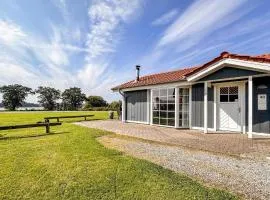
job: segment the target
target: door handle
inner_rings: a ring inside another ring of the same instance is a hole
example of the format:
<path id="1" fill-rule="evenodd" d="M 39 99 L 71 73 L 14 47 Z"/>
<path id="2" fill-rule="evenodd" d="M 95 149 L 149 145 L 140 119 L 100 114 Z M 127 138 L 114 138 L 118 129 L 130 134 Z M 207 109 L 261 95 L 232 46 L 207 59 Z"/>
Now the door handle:
<path id="1" fill-rule="evenodd" d="M 238 107 L 238 111 L 240 114 L 241 110 L 241 107 Z"/>

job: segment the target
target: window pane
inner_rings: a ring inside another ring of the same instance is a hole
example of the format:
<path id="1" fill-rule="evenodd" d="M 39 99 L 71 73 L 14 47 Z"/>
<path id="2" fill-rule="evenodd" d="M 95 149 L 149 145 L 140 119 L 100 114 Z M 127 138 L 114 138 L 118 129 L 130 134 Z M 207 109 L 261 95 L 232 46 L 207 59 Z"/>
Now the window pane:
<path id="1" fill-rule="evenodd" d="M 153 103 L 159 103 L 159 97 L 154 97 L 153 99 Z"/>
<path id="2" fill-rule="evenodd" d="M 229 94 L 238 94 L 238 87 L 236 86 L 234 87 L 230 87 L 229 90 Z"/>
<path id="3" fill-rule="evenodd" d="M 220 95 L 220 102 L 228 102 L 228 95 Z"/>
<path id="4" fill-rule="evenodd" d="M 188 120 L 183 120 L 183 127 L 188 127 Z"/>
<path id="5" fill-rule="evenodd" d="M 167 125 L 167 119 L 160 118 L 160 125 Z"/>
<path id="6" fill-rule="evenodd" d="M 153 117 L 156 118 L 160 117 L 159 116 L 159 111 L 154 111 L 153 113 Z"/>
<path id="7" fill-rule="evenodd" d="M 173 119 L 168 119 L 168 125 L 171 126 L 175 126 L 175 120 Z"/>
<path id="8" fill-rule="evenodd" d="M 180 96 L 179 99 L 179 103 L 183 103 L 183 96 Z"/>
<path id="9" fill-rule="evenodd" d="M 182 104 L 182 111 L 184 112 L 188 112 L 189 110 L 189 105 L 187 104 Z"/>
<path id="10" fill-rule="evenodd" d="M 230 95 L 229 98 L 229 102 L 238 102 L 238 95 Z"/>
<path id="11" fill-rule="evenodd" d="M 159 118 L 153 118 L 153 124 L 159 124 Z"/>
<path id="12" fill-rule="evenodd" d="M 168 112 L 168 118 L 175 118 L 175 112 Z"/>
<path id="13" fill-rule="evenodd" d="M 189 95 L 189 89 L 187 88 L 180 88 L 179 90 L 179 94 L 180 96 L 185 95 Z"/>
<path id="14" fill-rule="evenodd" d="M 159 110 L 159 104 L 155 104 L 154 102 L 153 106 L 153 110 Z"/>
<path id="15" fill-rule="evenodd" d="M 160 112 L 160 118 L 167 118 L 167 112 Z"/>
<path id="16" fill-rule="evenodd" d="M 159 90 L 153 90 L 153 97 L 158 97 L 159 95 Z"/>
<path id="17" fill-rule="evenodd" d="M 189 101 L 189 97 L 188 96 L 184 96 L 183 99 L 183 103 L 188 103 Z"/>
<path id="18" fill-rule="evenodd" d="M 175 104 L 168 104 L 168 111 L 175 111 Z"/>
<path id="19" fill-rule="evenodd" d="M 183 95 L 183 89 L 181 88 L 179 88 L 179 96 Z"/>
<path id="20" fill-rule="evenodd" d="M 160 110 L 166 110 L 167 112 L 167 104 L 160 104 Z"/>
<path id="21" fill-rule="evenodd" d="M 165 97 L 160 97 L 160 103 L 164 103 L 162 104 L 167 103 L 167 96 Z"/>
<path id="22" fill-rule="evenodd" d="M 160 96 L 167 96 L 167 89 L 160 89 Z"/>
<path id="23" fill-rule="evenodd" d="M 175 89 L 173 87 L 172 89 L 168 89 L 168 95 L 170 96 L 174 96 L 175 94 Z"/>
<path id="24" fill-rule="evenodd" d="M 168 99 L 168 103 L 175 103 L 175 97 L 173 96 L 169 96 Z"/>
<path id="25" fill-rule="evenodd" d="M 183 119 L 183 115 L 181 111 L 179 114 L 179 119 Z"/>
<path id="26" fill-rule="evenodd" d="M 183 108 L 183 104 L 179 104 L 179 111 L 182 112 Z"/>
<path id="27" fill-rule="evenodd" d="M 183 95 L 188 95 L 189 93 L 189 89 L 185 88 L 184 90 L 183 88 Z"/>
<path id="28" fill-rule="evenodd" d="M 229 91 L 228 87 L 221 87 L 220 90 L 220 94 L 228 94 L 229 92 Z"/>

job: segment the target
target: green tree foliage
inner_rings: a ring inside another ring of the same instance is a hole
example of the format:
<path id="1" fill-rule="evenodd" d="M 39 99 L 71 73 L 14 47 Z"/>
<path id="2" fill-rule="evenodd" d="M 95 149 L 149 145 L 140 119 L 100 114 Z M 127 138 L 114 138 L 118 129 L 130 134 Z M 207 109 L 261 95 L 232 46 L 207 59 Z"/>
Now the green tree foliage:
<path id="1" fill-rule="evenodd" d="M 55 110 L 57 107 L 57 101 L 60 97 L 61 91 L 54 88 L 48 87 L 44 87 L 40 86 L 35 92 L 39 94 L 38 99 L 39 99 L 39 103 L 45 108 L 43 109 L 50 110 Z"/>
<path id="2" fill-rule="evenodd" d="M 120 118 L 122 109 L 122 101 L 114 101 L 109 104 L 109 109 L 113 111 L 116 111 L 117 112 L 118 120 Z"/>
<path id="3" fill-rule="evenodd" d="M 32 94 L 34 93 L 31 88 L 23 86 L 18 84 L 13 84 L 15 85 L 7 85 L 0 87 L 0 91 L 3 95 L 3 100 L 2 102 L 5 108 L 11 111 L 13 111 L 17 108 L 21 106 L 22 106 L 23 101 L 24 101 L 28 94 Z"/>
<path id="4" fill-rule="evenodd" d="M 109 109 L 115 111 L 121 110 L 122 102 L 120 101 L 114 101 L 109 104 Z"/>
<path id="5" fill-rule="evenodd" d="M 72 87 L 74 88 L 65 89 L 65 90 L 62 94 L 62 102 L 64 110 L 79 110 L 77 109 L 81 108 L 82 104 L 86 99 L 86 95 L 82 93 L 81 89 L 77 87 Z"/>
<path id="6" fill-rule="evenodd" d="M 106 107 L 108 105 L 106 101 L 102 98 L 104 97 L 98 96 L 89 96 L 86 101 L 87 101 L 86 104 L 85 108 L 86 107 L 90 107 L 88 108 L 97 107 Z"/>

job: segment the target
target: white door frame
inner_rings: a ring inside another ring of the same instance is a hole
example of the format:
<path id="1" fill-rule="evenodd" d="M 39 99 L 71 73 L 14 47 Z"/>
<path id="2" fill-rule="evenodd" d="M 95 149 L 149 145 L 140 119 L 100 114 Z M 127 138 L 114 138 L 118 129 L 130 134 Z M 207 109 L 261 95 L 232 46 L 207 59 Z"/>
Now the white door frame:
<path id="1" fill-rule="evenodd" d="M 218 99 L 219 101 L 219 88 L 223 86 L 223 87 L 237 86 L 239 87 L 239 94 L 240 112 L 240 122 L 239 127 L 240 125 L 240 130 L 242 133 L 246 133 L 246 124 L 245 120 L 246 112 L 245 106 L 246 108 L 245 95 L 245 83 L 248 81 L 235 81 L 233 82 L 228 82 L 216 83 L 212 83 L 212 84 L 214 87 L 214 129 L 215 131 L 219 130 L 219 122 L 218 124 L 219 118 L 218 111 L 219 105 Z"/>

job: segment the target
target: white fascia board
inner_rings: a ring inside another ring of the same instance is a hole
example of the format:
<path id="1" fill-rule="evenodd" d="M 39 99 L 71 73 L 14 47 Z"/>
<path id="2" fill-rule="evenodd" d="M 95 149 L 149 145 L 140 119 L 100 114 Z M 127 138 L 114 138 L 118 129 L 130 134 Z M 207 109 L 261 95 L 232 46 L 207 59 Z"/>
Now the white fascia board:
<path id="1" fill-rule="evenodd" d="M 270 73 L 270 64 L 264 63 L 254 62 L 250 61 L 246 61 L 235 59 L 231 59 L 227 58 L 219 61 L 211 65 L 205 69 L 198 72 L 191 76 L 187 77 L 187 81 L 189 81 L 189 82 L 198 80 L 212 73 L 225 66 L 226 65 L 230 65 L 233 67 L 234 67 L 251 70 L 259 71 L 267 73 Z"/>
<path id="2" fill-rule="evenodd" d="M 131 91 L 143 90 L 150 89 L 167 88 L 185 87 L 189 87 L 192 83 L 190 83 L 186 81 L 182 81 L 180 82 L 168 83 L 164 84 L 160 84 L 152 85 L 137 87 L 122 89 L 120 90 L 124 92 Z"/>

